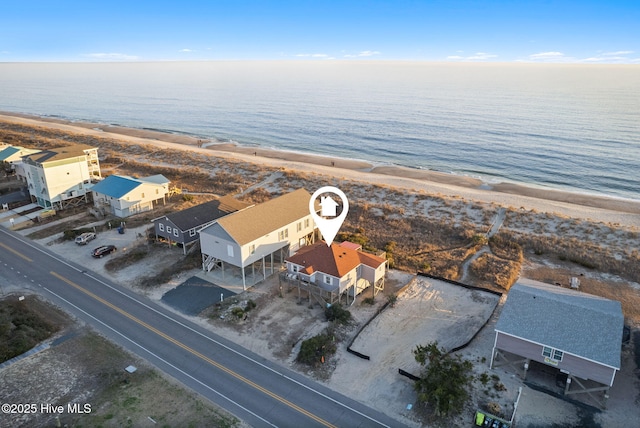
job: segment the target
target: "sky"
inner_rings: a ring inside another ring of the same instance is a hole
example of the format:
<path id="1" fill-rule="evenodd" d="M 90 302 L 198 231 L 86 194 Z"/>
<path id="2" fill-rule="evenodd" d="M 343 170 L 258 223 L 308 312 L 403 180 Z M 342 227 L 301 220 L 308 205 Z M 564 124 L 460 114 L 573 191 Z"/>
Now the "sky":
<path id="1" fill-rule="evenodd" d="M 549 62 L 572 63 L 640 63 L 640 0 L 553 0 L 533 1 L 511 0 L 380 0 L 358 1 L 343 0 L 287 1 L 235 0 L 180 1 L 114 0 L 1 0 L 0 5 L 0 62 L 57 61 L 169 61 L 192 60 L 391 60 L 469 62 Z"/>

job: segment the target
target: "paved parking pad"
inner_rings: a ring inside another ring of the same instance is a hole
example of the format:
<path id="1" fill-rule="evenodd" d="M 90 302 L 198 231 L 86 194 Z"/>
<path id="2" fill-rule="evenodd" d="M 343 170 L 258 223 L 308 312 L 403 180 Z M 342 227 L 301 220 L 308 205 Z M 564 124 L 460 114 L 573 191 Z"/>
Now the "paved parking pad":
<path id="1" fill-rule="evenodd" d="M 177 287 L 169 291 L 162 296 L 161 301 L 188 315 L 197 315 L 202 311 L 208 307 L 224 299 L 235 295 L 236 293 L 206 281 L 196 276 L 193 276 Z"/>

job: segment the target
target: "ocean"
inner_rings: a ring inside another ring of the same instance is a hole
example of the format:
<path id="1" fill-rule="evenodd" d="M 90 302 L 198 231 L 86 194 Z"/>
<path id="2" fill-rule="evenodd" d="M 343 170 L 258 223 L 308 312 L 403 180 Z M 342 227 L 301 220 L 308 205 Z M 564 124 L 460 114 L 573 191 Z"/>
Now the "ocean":
<path id="1" fill-rule="evenodd" d="M 479 63 L 475 64 L 364 61 L 222 61 L 216 62 L 98 63 L 0 63 L 0 110 L 187 134 L 222 142 L 370 161 L 376 165 L 400 165 L 480 178 L 487 183 L 512 182 L 531 186 L 640 200 L 640 65 L 514 64 Z"/>

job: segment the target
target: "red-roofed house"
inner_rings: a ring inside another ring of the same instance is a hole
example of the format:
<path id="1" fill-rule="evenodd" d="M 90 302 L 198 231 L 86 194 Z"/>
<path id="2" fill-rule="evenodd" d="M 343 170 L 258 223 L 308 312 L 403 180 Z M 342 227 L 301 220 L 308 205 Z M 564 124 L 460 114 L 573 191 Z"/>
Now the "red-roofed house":
<path id="1" fill-rule="evenodd" d="M 288 277 L 297 279 L 305 283 L 309 283 L 321 288 L 326 291 L 340 295 L 346 291 L 352 296 L 358 295 L 361 291 L 374 284 L 379 289 L 383 288 L 386 269 L 386 259 L 360 250 L 357 244 L 350 243 L 334 244 L 328 247 L 324 241 L 301 248 L 295 255 L 286 259 Z"/>

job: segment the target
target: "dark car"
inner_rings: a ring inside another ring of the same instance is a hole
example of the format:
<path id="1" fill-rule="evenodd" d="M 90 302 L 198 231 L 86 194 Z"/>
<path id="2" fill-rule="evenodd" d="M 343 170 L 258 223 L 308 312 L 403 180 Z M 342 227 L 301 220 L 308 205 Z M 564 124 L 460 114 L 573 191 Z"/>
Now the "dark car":
<path id="1" fill-rule="evenodd" d="M 97 248 L 93 249 L 92 256 L 96 258 L 100 258 L 115 251 L 116 251 L 116 247 L 113 245 L 108 245 L 104 246 L 101 246 Z"/>

